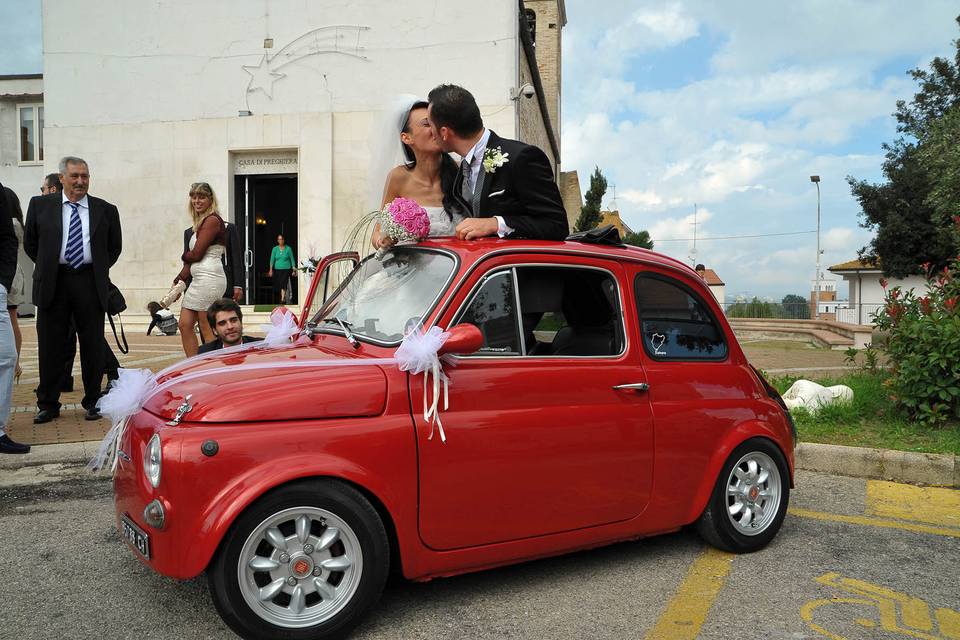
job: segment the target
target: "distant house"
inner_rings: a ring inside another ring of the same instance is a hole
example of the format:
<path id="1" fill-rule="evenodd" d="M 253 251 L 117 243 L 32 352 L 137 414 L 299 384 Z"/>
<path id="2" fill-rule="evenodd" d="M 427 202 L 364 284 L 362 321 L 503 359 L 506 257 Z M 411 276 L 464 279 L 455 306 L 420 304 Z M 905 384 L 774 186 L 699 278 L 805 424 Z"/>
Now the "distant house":
<path id="1" fill-rule="evenodd" d="M 701 264 L 697 264 L 696 269 L 697 273 L 702 277 L 718 302 L 723 305 L 725 301 L 725 283 L 722 281 L 714 270 L 706 268 Z"/>
<path id="2" fill-rule="evenodd" d="M 607 225 L 611 225 L 617 228 L 620 234 L 621 238 L 625 237 L 628 233 L 632 233 L 633 231 L 621 218 L 618 210 L 613 210 L 611 211 L 601 211 L 600 213 L 601 219 L 597 226 L 600 227 Z"/>
<path id="3" fill-rule="evenodd" d="M 583 206 L 583 202 L 578 175 L 577 171 L 565 171 L 560 173 L 559 182 L 559 187 L 564 207 L 567 216 L 569 231 L 573 231 Z"/>
<path id="4" fill-rule="evenodd" d="M 828 267 L 829 271 L 842 277 L 849 285 L 848 304 L 837 309 L 837 321 L 853 324 L 871 324 L 876 311 L 883 306 L 884 290 L 880 281 L 884 278 L 882 269 L 879 263 L 870 263 L 859 260 L 853 260 Z M 899 285 L 904 291 L 914 289 L 918 293 L 925 290 L 926 282 L 922 276 L 910 276 L 904 279 L 888 278 L 888 289 Z"/>

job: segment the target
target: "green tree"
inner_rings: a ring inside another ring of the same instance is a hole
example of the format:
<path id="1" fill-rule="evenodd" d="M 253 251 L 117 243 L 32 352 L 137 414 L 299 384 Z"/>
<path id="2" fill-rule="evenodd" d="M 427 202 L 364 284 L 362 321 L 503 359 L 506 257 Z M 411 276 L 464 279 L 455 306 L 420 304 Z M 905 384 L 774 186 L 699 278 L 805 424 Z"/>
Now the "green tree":
<path id="1" fill-rule="evenodd" d="M 887 182 L 874 184 L 848 177 L 852 192 L 861 205 L 861 226 L 876 232 L 872 241 L 859 252 L 860 258 L 872 262 L 879 261 L 886 275 L 898 277 L 920 273 L 920 264 L 929 263 L 938 268 L 944 267 L 957 252 L 957 240 L 951 229 L 938 214 L 938 193 L 947 198 L 952 190 L 944 186 L 950 171 L 942 166 L 940 174 L 930 166 L 932 153 L 926 153 L 926 145 L 949 144 L 950 122 L 942 119 L 960 103 L 960 39 L 953 41 L 956 48 L 954 60 L 937 57 L 930 63 L 929 70 L 915 69 L 908 72 L 919 85 L 919 90 L 910 102 L 898 101 L 895 116 L 900 137 L 891 144 L 883 144 L 887 155 L 882 169 Z"/>
<path id="2" fill-rule="evenodd" d="M 654 243 L 650 237 L 649 233 L 645 229 L 638 232 L 628 232 L 622 240 L 626 244 L 636 246 L 648 249 L 653 249 Z"/>
<path id="3" fill-rule="evenodd" d="M 727 317 L 736 318 L 780 318 L 784 317 L 784 310 L 778 303 L 763 301 L 755 297 L 748 302 L 737 302 L 729 307 L 726 313 Z"/>
<path id="4" fill-rule="evenodd" d="M 590 181 L 590 187 L 585 196 L 585 202 L 575 225 L 575 231 L 585 231 L 596 227 L 599 223 L 601 219 L 600 210 L 602 199 L 606 192 L 607 188 L 607 181 L 598 166 L 595 170 L 591 176 Z"/>
<path id="5" fill-rule="evenodd" d="M 931 188 L 926 202 L 933 210 L 933 218 L 936 224 L 942 228 L 956 228 L 954 216 L 960 216 L 960 139 L 960 106 L 954 106 L 949 110 L 929 128 L 919 155 L 920 164 L 927 170 Z M 960 236 L 953 239 L 960 245 Z"/>
<path id="6" fill-rule="evenodd" d="M 802 296 L 795 294 L 788 294 L 783 298 L 781 303 L 784 311 L 784 317 L 792 319 L 810 319 L 810 309 L 809 302 Z"/>

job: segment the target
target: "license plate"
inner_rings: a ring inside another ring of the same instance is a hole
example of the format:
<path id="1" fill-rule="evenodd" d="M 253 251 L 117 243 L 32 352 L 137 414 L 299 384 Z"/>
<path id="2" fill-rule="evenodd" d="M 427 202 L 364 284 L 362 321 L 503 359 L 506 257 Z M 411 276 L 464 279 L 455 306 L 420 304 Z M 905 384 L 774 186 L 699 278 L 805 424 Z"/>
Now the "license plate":
<path id="1" fill-rule="evenodd" d="M 150 553 L 149 536 L 126 516 L 121 516 L 121 534 L 124 540 L 129 543 L 132 547 L 146 559 L 150 559 Z"/>

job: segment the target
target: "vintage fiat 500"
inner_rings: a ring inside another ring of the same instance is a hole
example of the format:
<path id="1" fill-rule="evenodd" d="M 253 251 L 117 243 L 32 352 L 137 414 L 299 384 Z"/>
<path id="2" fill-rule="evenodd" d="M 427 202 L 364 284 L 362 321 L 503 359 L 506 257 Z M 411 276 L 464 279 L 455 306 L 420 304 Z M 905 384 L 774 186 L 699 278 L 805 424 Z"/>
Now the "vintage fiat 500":
<path id="1" fill-rule="evenodd" d="M 184 580 L 206 572 L 215 605 L 228 626 L 247 638 L 325 638 L 345 635 L 375 603 L 391 569 L 411 580 L 428 580 L 670 531 L 693 524 L 710 544 L 735 552 L 758 551 L 775 536 L 783 521 L 793 480 L 795 430 L 780 397 L 749 364 L 705 283 L 686 265 L 657 253 L 632 247 L 566 242 L 437 239 L 359 260 L 355 254 L 334 254 L 319 265 L 299 321 L 303 332 L 291 343 L 200 357 L 160 376 L 161 387 L 125 425 L 114 483 L 117 524 L 133 552 L 156 572 Z M 418 373 L 398 367 L 397 349 L 414 326 L 443 328 L 442 369 Z"/>

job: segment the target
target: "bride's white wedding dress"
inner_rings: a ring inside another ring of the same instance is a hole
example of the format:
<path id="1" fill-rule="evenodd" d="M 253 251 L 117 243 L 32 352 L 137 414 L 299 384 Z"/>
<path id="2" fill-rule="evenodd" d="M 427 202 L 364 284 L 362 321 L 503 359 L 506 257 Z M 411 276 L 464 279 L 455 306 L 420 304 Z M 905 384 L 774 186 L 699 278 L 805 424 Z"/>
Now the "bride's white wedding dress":
<path id="1" fill-rule="evenodd" d="M 453 214 L 452 219 L 442 207 L 423 207 L 428 214 L 430 221 L 430 228 L 429 237 L 433 237 L 454 236 L 457 224 L 464 219 L 462 215 Z"/>

